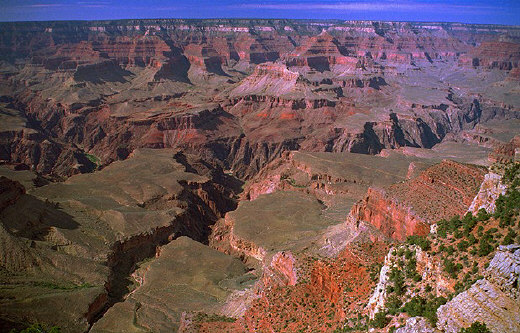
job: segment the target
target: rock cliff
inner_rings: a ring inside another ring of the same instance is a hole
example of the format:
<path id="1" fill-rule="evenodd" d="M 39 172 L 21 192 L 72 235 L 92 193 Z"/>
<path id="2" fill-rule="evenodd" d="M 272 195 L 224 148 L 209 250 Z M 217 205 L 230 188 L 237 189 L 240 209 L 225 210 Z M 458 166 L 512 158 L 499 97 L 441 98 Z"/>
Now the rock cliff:
<path id="1" fill-rule="evenodd" d="M 443 218 L 448 219 L 455 215 L 460 215 L 466 212 L 476 194 L 479 187 L 484 178 L 485 169 L 446 160 L 429 168 L 416 177 L 401 183 L 389 186 L 386 190 L 380 189 L 370 189 L 363 200 L 356 204 L 351 211 L 351 218 L 356 221 L 364 221 L 372 224 L 387 236 L 399 240 L 405 240 L 408 235 L 425 235 L 429 233 L 431 223 Z M 434 203 L 430 200 L 435 197 Z"/>
<path id="2" fill-rule="evenodd" d="M 514 77 L 518 62 L 516 27 L 380 22 L 329 21 L 325 22 L 278 20 L 121 20 L 123 21 L 2 23 L 0 94 L 28 119 L 30 131 L 5 133 L 6 142 L 19 142 L 16 147 L 3 144 L 2 158 L 11 163 L 23 163 L 40 172 L 62 176 L 88 172 L 95 168 L 84 156 L 84 152 L 98 157 L 102 165 L 125 158 L 135 149 L 145 147 L 177 147 L 211 160 L 242 178 L 250 178 L 264 166 L 288 150 L 350 152 L 376 154 L 382 150 L 407 146 L 430 148 L 444 139 L 492 119 L 518 118 L 517 92 L 507 78 Z M 482 82 L 478 85 L 466 85 L 469 81 Z M 446 78 L 441 74 L 454 73 Z"/>
<path id="3" fill-rule="evenodd" d="M 486 277 L 473 284 L 470 289 L 458 295 L 452 300 L 438 309 L 439 322 L 436 326 L 446 332 L 459 332 L 460 328 L 467 327 L 477 321 L 485 323 L 492 332 L 515 332 L 520 330 L 520 326 L 517 319 L 520 315 L 518 282 L 519 278 L 520 245 L 510 245 L 508 246 L 500 246 L 486 271 Z"/>

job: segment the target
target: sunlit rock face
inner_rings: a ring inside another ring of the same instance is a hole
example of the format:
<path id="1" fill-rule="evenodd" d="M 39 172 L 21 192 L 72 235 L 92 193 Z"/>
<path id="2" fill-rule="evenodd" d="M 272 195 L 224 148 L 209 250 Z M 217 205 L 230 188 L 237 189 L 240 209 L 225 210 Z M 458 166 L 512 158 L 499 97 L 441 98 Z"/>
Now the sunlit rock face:
<path id="1" fill-rule="evenodd" d="M 477 281 L 470 289 L 458 295 L 451 301 L 439 308 L 437 312 L 439 319 L 437 327 L 446 332 L 457 332 L 462 328 L 467 327 L 477 321 L 485 323 L 492 332 L 520 331 L 520 326 L 517 319 L 520 314 L 519 299 L 520 294 L 518 287 L 520 265 L 520 246 L 516 245 L 500 246 L 487 269 L 485 278 Z"/>

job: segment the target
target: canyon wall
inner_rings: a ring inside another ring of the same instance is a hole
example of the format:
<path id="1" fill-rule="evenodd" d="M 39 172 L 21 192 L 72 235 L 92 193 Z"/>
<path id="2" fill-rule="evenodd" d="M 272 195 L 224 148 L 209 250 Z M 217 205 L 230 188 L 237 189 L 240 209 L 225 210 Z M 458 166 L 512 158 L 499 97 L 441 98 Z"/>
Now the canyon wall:
<path id="1" fill-rule="evenodd" d="M 179 148 L 207 159 L 242 178 L 249 178 L 288 149 L 376 154 L 382 150 L 406 146 L 430 148 L 445 138 L 489 120 L 518 118 L 518 106 L 514 100 L 486 91 L 494 83 L 503 81 L 510 85 L 518 66 L 517 28 L 491 25 L 336 21 L 246 20 L 124 20 L 117 21 L 2 23 L 0 43 L 1 56 L 0 97 L 27 120 L 26 130 L 5 131 L 0 149 L 1 159 L 9 163 L 20 163 L 39 172 L 61 176 L 83 173 L 127 157 L 136 148 Z M 456 74 L 441 85 L 421 76 L 420 72 L 443 68 Z M 477 79 L 483 75 L 488 84 L 479 91 L 472 91 L 460 81 L 459 72 Z M 487 75 L 487 71 L 498 71 L 496 76 Z"/>
<path id="2" fill-rule="evenodd" d="M 380 230 L 388 237 L 402 241 L 412 235 L 427 235 L 430 231 L 430 225 L 440 219 L 449 219 L 454 216 L 465 214 L 477 193 L 485 175 L 485 169 L 478 167 L 447 160 L 428 168 L 416 177 L 401 183 L 392 185 L 385 189 L 370 189 L 363 200 L 354 206 L 349 217 L 353 221 L 363 221 L 371 224 Z"/>

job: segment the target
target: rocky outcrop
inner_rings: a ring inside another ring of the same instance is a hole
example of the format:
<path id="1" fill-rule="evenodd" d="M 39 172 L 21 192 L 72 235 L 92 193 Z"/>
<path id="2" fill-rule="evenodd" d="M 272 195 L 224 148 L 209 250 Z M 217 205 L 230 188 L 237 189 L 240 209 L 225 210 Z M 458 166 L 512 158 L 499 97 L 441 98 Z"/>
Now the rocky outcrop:
<path id="1" fill-rule="evenodd" d="M 490 162 L 495 163 L 507 163 L 520 160 L 520 135 L 516 135 L 510 142 L 497 144 L 489 155 Z"/>
<path id="2" fill-rule="evenodd" d="M 286 56 L 286 62 L 288 66 L 306 66 L 319 72 L 330 71 L 333 65 L 343 65 L 353 69 L 360 63 L 356 57 L 350 57 L 341 53 L 339 42 L 331 35 L 328 32 L 324 31 L 317 36 L 309 38 L 293 51 Z"/>
<path id="3" fill-rule="evenodd" d="M 188 60 L 191 66 L 200 68 L 205 71 L 217 74 L 225 75 L 222 69 L 222 60 L 220 56 L 214 48 L 210 45 L 200 45 L 190 44 L 184 49 L 184 53 Z"/>
<path id="4" fill-rule="evenodd" d="M 233 189 L 221 186 L 229 181 L 220 169 L 216 169 L 192 156 L 169 150 L 137 150 L 129 159 L 115 163 L 94 174 L 72 176 L 66 183 L 55 183 L 33 188 L 24 195 L 16 186 L 0 195 L 2 202 L 11 203 L 0 212 L 2 257 L 1 266 L 31 288 L 28 294 L 15 288 L 9 292 L 9 301 L 1 304 L 2 317 L 14 322 L 30 319 L 39 322 L 57 324 L 71 331 L 82 331 L 95 322 L 112 306 L 122 301 L 133 288 L 128 282 L 129 276 L 135 271 L 137 263 L 161 254 L 161 246 L 182 235 L 187 235 L 201 244 L 207 240 L 211 225 L 227 211 L 235 208 Z M 54 309 L 60 309 L 73 298 L 76 306 L 58 319 L 48 313 Z M 39 307 L 31 307 L 33 295 L 37 295 Z M 12 276 L 2 276 L 2 283 L 12 283 Z M 31 272 L 37 267 L 41 272 L 36 278 Z M 0 178 L 1 184 L 10 185 L 4 178 Z"/>
<path id="5" fill-rule="evenodd" d="M 272 258 L 269 266 L 265 268 L 262 278 L 264 285 L 272 287 L 282 286 L 294 286 L 298 282 L 298 278 L 296 270 L 296 261 L 294 257 L 290 251 L 282 251 L 276 253 Z"/>
<path id="6" fill-rule="evenodd" d="M 369 313 L 370 318 L 373 318 L 375 314 L 385 308 L 386 297 L 386 292 L 389 281 L 389 274 L 394 264 L 393 262 L 394 260 L 394 248 L 391 248 L 388 253 L 384 260 L 384 263 L 379 273 L 379 279 L 375 287 L 374 292 L 370 298 L 367 305 L 367 309 Z"/>
<path id="7" fill-rule="evenodd" d="M 57 176 L 70 176 L 74 174 L 88 172 L 92 171 L 96 166 L 93 162 L 89 160 L 82 150 L 73 144 L 67 143 L 61 140 L 50 137 L 35 124 L 29 121 L 26 115 L 23 111 L 15 109 L 12 104 L 6 105 L 2 103 L 0 117 L 1 122 L 0 127 L 0 163 L 16 164 L 18 168 L 27 168 L 45 174 L 49 174 Z"/>
<path id="8" fill-rule="evenodd" d="M 519 67 L 520 59 L 520 45 L 516 43 L 501 41 L 494 41 L 492 42 L 484 42 L 469 52 L 469 54 L 462 57 L 460 61 L 463 65 L 478 67 L 483 67 L 489 69 L 493 69 L 510 70 Z"/>
<path id="9" fill-rule="evenodd" d="M 507 294 L 513 299 L 518 301 L 520 298 L 520 291 L 518 283 L 520 282 L 520 245 L 516 244 L 505 246 L 499 246 L 498 250 L 489 264 L 488 268 L 487 268 L 485 277 L 492 283 L 498 286 L 503 292 Z"/>
<path id="10" fill-rule="evenodd" d="M 18 274 L 21 272 L 25 272 L 36 267 L 40 261 L 38 254 L 33 252 L 30 248 L 27 243 L 5 230 L 4 226 L 0 223 L 0 265 L 1 269 L 11 273 Z"/>
<path id="11" fill-rule="evenodd" d="M 23 130 L 17 133 L 6 134 L 0 144 L 0 157 L 4 162 L 23 165 L 31 169 L 48 175 L 65 176 L 70 176 L 79 173 L 89 172 L 95 169 L 96 165 L 89 160 L 81 150 L 71 145 L 59 143 L 39 133 L 28 130 Z"/>
<path id="12" fill-rule="evenodd" d="M 436 333 L 439 331 L 434 328 L 431 325 L 425 318 L 421 317 L 411 317 L 413 318 L 408 318 L 406 321 L 406 325 L 403 327 L 399 328 L 394 332 L 399 333 Z"/>
<path id="13" fill-rule="evenodd" d="M 216 312 L 233 290 L 241 289 L 240 281 L 254 280 L 253 276 L 246 276 L 248 270 L 240 261 L 201 244 L 186 237 L 180 237 L 161 248 L 161 253 L 155 258 L 138 269 L 134 274 L 138 286 L 126 299 L 109 310 L 102 319 L 95 323 L 91 328 L 91 332 L 103 332 L 138 326 L 151 328 L 154 332 L 166 332 L 177 331 L 181 323 L 181 315 L 183 311 L 201 311 Z M 195 275 L 199 279 L 192 279 Z"/>
<path id="14" fill-rule="evenodd" d="M 449 302 L 437 310 L 438 321 L 437 327 L 445 332 L 452 333 L 458 332 L 461 328 L 470 326 L 474 322 L 479 321 L 484 323 L 493 332 L 515 332 L 520 331 L 520 326 L 517 319 L 520 315 L 519 296 L 518 284 L 520 271 L 520 245 L 510 245 L 508 246 L 500 246 L 486 271 L 485 278 L 477 281 L 466 291 L 458 295 Z"/>
<path id="15" fill-rule="evenodd" d="M 342 302 L 341 297 L 343 293 L 343 289 L 335 275 L 333 270 L 332 270 L 326 265 L 322 263 L 316 263 L 313 268 L 311 272 L 311 286 L 326 298 L 328 299 L 333 303 L 337 304 Z"/>
<path id="16" fill-rule="evenodd" d="M 102 166 L 127 157 L 134 149 L 142 147 L 178 147 L 205 158 L 243 178 L 249 178 L 284 151 L 297 149 L 375 154 L 383 150 L 406 146 L 430 148 L 444 139 L 447 134 L 456 134 L 488 119 L 517 117 L 515 107 L 508 102 L 489 100 L 481 94 L 455 94 L 458 83 L 452 81 L 436 88 L 437 80 L 412 79 L 406 68 L 418 68 L 421 77 L 434 62 L 442 63 L 447 72 L 456 67 L 456 60 L 476 47 L 485 48 L 486 43 L 504 43 L 495 36 L 515 36 L 516 27 L 475 26 L 385 22 L 320 22 L 273 20 L 206 20 L 196 21 L 174 20 L 127 20 L 122 22 L 102 21 L 98 22 L 2 24 L 2 91 L 25 115 L 38 134 L 18 132 L 7 139 L 22 150 L 12 153 L 15 147 L 1 151 L 8 163 L 42 164 L 37 157 L 46 155 L 60 165 L 38 165 L 38 171 L 66 176 L 96 168 L 81 157 L 82 151 L 98 156 Z M 419 81 L 418 91 L 432 91 L 432 99 L 405 93 Z M 503 47 L 514 51 L 514 42 L 506 42 Z M 468 68 L 471 76 L 478 80 L 478 71 Z M 16 66 L 13 59 L 27 59 Z"/>
<path id="17" fill-rule="evenodd" d="M 422 173 L 425 164 L 409 156 L 363 156 L 402 147 L 431 148 L 448 137 L 454 139 L 487 120 L 518 118 L 515 87 L 518 27 L 428 23 L 266 20 L 124 20 L 120 21 L 0 23 L 0 162 L 69 180 L 20 191 L 19 186 L 0 177 L 0 235 L 2 296 L 0 322 L 49 321 L 58 313 L 57 323 L 67 331 L 86 331 L 91 324 L 98 330 L 136 330 L 136 324 L 153 331 L 168 331 L 178 323 L 181 311 L 198 310 L 235 316 L 246 314 L 242 324 L 255 331 L 296 331 L 320 322 L 323 330 L 334 330 L 349 314 L 362 308 L 370 292 L 367 268 L 376 251 L 375 240 L 427 233 L 432 220 L 464 213 L 475 196 L 485 171 L 475 167 L 447 161 Z M 439 265 L 417 250 L 417 264 L 423 279 L 435 279 Z M 273 318 L 287 308 L 279 292 L 287 291 L 295 317 Z M 368 259 L 347 251 L 355 239 L 367 247 Z M 236 209 L 235 195 L 243 184 L 234 177 L 253 180 L 245 187 L 244 202 Z M 513 160 L 517 149 L 507 146 L 498 155 Z M 370 304 L 380 308 L 385 295 L 378 294 Z M 342 224 L 351 205 L 359 200 L 346 224 Z M 182 235 L 193 239 L 181 238 L 177 248 L 171 241 Z M 486 140 L 482 134 L 466 141 Z M 436 292 L 444 286 L 436 279 Z"/>
<path id="18" fill-rule="evenodd" d="M 252 74 L 240 82 L 241 83 L 230 92 L 230 97 L 241 96 L 254 95 L 258 96 L 262 95 L 275 96 L 281 96 L 289 93 L 295 90 L 300 76 L 299 73 L 288 70 L 285 65 L 276 63 L 267 63 L 256 66 Z"/>
<path id="19" fill-rule="evenodd" d="M 422 172 L 419 176 L 401 183 L 392 185 L 384 189 L 370 189 L 364 199 L 353 207 L 350 215 L 353 220 L 362 221 L 370 223 L 379 229 L 388 237 L 404 241 L 408 235 L 425 235 L 429 233 L 431 223 L 443 218 L 448 219 L 455 215 L 461 215 L 465 213 L 470 205 L 484 177 L 485 169 L 478 167 L 446 160 Z M 436 198 L 435 203 L 431 201 L 432 196 Z"/>
<path id="20" fill-rule="evenodd" d="M 5 208 L 17 202 L 24 193 L 25 195 L 25 189 L 19 182 L 11 180 L 3 176 L 0 176 L 0 212 Z"/>
<path id="21" fill-rule="evenodd" d="M 425 235 L 429 233 L 429 226 L 427 220 L 419 216 L 414 212 L 412 207 L 406 205 L 401 203 L 387 194 L 387 192 L 381 189 L 376 189 L 370 188 L 367 193 L 366 197 L 359 203 L 355 205 L 351 211 L 352 216 L 357 220 L 368 222 L 383 232 L 387 236 L 399 240 L 405 240 L 407 236 L 414 235 Z"/>
<path id="22" fill-rule="evenodd" d="M 390 274 L 393 269 L 399 269 L 399 261 L 403 260 L 403 256 L 399 256 L 399 251 L 406 249 L 414 253 L 414 259 L 416 263 L 416 271 L 421 277 L 421 281 L 427 281 L 428 285 L 433 289 L 436 295 L 446 295 L 451 292 L 453 283 L 448 280 L 443 274 L 442 262 L 437 258 L 427 251 L 423 251 L 420 247 L 413 245 L 402 245 L 400 246 L 392 247 L 387 254 L 383 265 L 380 270 L 378 282 L 367 304 L 366 309 L 368 311 L 370 318 L 374 318 L 375 314 L 386 309 L 386 303 L 388 298 L 387 289 L 390 285 Z M 417 318 L 418 322 L 413 324 L 421 325 L 421 320 Z"/>
<path id="23" fill-rule="evenodd" d="M 244 260 L 248 258 L 253 258 L 260 261 L 263 261 L 266 255 L 266 250 L 260 247 L 256 244 L 250 241 L 237 237 L 234 231 L 234 222 L 228 213 L 225 218 L 218 221 L 212 228 L 212 233 L 208 244 L 219 251 L 236 256 Z"/>
<path id="24" fill-rule="evenodd" d="M 498 197 L 505 194 L 507 187 L 501 183 L 501 176 L 492 172 L 485 175 L 484 180 L 481 185 L 480 189 L 477 195 L 474 199 L 468 210 L 470 212 L 473 214 L 477 214 L 480 209 L 485 209 L 489 213 L 494 213 L 496 207 L 495 202 Z"/>

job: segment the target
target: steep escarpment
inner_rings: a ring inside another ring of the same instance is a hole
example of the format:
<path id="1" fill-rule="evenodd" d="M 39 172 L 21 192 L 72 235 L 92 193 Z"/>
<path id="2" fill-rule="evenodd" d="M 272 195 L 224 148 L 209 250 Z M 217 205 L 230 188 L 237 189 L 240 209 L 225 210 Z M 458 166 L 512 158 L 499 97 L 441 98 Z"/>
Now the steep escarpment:
<path id="1" fill-rule="evenodd" d="M 364 221 L 372 224 L 382 231 L 385 235 L 402 241 L 411 235 L 425 235 L 429 233 L 431 223 L 440 218 L 450 218 L 454 215 L 460 215 L 466 212 L 476 194 L 485 174 L 485 169 L 449 161 L 444 161 L 439 164 L 429 168 L 416 177 L 405 182 L 389 186 L 386 190 L 373 188 L 369 190 L 365 198 L 352 209 L 350 218 L 356 221 Z M 430 198 L 436 198 L 433 203 Z"/>
<path id="2" fill-rule="evenodd" d="M 510 70 L 519 66 L 520 56 L 520 49 L 518 44 L 504 41 L 500 41 L 496 42 L 484 42 L 474 49 L 470 51 L 468 55 L 461 58 L 461 62 L 465 65 L 468 65 L 476 67 L 480 67 L 504 69 Z"/>
<path id="3" fill-rule="evenodd" d="M 355 57 L 348 57 L 339 42 L 332 35 L 325 31 L 322 32 L 322 33 L 316 36 L 303 40 L 300 46 L 286 56 L 286 63 L 290 66 L 307 67 L 310 69 L 320 72 L 329 71 L 333 65 L 344 65 L 350 68 L 354 68 L 357 66 L 361 66 L 362 61 Z"/>
<path id="4" fill-rule="evenodd" d="M 238 260 L 209 248 L 186 237 L 181 237 L 162 247 L 157 259 L 147 263 L 140 264 L 133 277 L 137 284 L 136 290 L 121 303 L 117 303 L 91 328 L 90 332 L 104 332 L 114 330 L 137 330 L 145 328 L 157 332 L 170 332 L 179 329 L 182 311 L 204 311 L 209 313 L 218 312 L 219 307 L 234 290 L 241 290 L 249 286 L 255 281 L 255 277 L 248 273 L 247 268 Z"/>
<path id="5" fill-rule="evenodd" d="M 79 173 L 92 171 L 96 165 L 90 161 L 81 149 L 72 144 L 67 143 L 61 140 L 52 138 L 36 126 L 30 124 L 23 112 L 14 109 L 6 104 L 2 104 L 1 108 L 0 149 L 0 159 L 5 163 L 16 164 L 19 169 L 28 168 L 44 174 L 58 176 L 68 176 Z"/>
<path id="6" fill-rule="evenodd" d="M 423 237 L 418 236 L 408 237 L 406 242 L 391 248 L 380 271 L 378 286 L 375 288 L 367 307 L 372 319 L 371 325 L 376 328 L 387 330 L 395 328 L 400 332 L 458 332 L 464 328 L 486 327 L 490 332 L 514 331 L 518 329 L 516 321 L 512 319 L 518 316 L 517 256 L 518 248 L 518 210 L 515 205 L 518 200 L 518 164 L 505 166 L 496 164 L 492 168 L 502 175 L 501 181 L 508 189 L 498 198 L 489 195 L 487 206 L 496 205 L 494 213 L 490 214 L 481 208 L 474 216 L 470 211 L 462 217 L 455 216 L 449 220 L 443 219 L 438 221 L 430 234 Z"/>
<path id="7" fill-rule="evenodd" d="M 328 214 L 340 221 L 344 220 L 352 205 L 364 197 L 369 186 L 383 187 L 406 179 L 410 164 L 414 161 L 417 170 L 424 168 L 426 163 L 415 159 L 396 155 L 390 158 L 386 158 L 361 154 L 345 153 L 310 153 L 299 151 L 282 154 L 283 156 L 266 165 L 257 175 L 246 183 L 243 197 L 253 201 L 263 194 L 279 191 L 290 191 L 308 193 L 316 197 L 328 207 Z"/>
<path id="8" fill-rule="evenodd" d="M 518 161 L 519 157 L 520 147 L 520 136 L 516 135 L 518 136 L 513 137 L 510 142 L 504 143 L 500 143 L 496 145 L 492 153 L 490 153 L 489 159 L 493 162 L 498 162 L 505 163 L 509 162 Z"/>
<path id="9" fill-rule="evenodd" d="M 19 239 L 15 236 L 11 234 L 5 229 L 3 225 L 0 225 L 0 243 L 2 255 L 0 265 L 2 269 L 8 272 L 22 272 L 33 268 L 37 266 L 39 261 L 36 255 L 25 242 Z M 0 178 L 0 212 L 6 208 L 17 203 L 25 193 L 25 189 L 19 182 L 11 180 L 2 176 Z"/>

